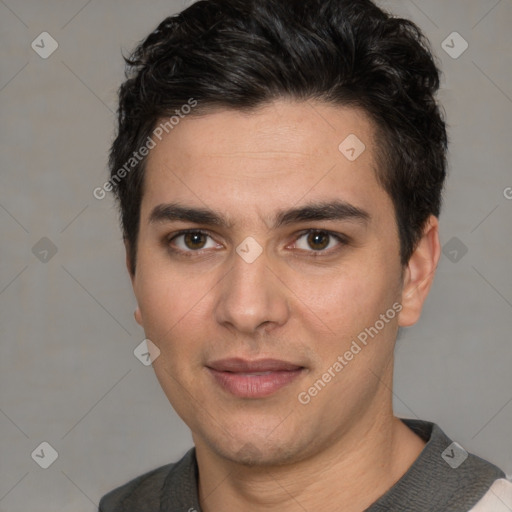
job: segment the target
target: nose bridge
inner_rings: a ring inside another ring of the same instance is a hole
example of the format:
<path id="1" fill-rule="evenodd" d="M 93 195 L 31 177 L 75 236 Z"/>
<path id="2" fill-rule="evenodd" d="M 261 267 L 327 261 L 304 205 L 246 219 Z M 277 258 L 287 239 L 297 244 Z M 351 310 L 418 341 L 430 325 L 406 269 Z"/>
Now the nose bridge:
<path id="1" fill-rule="evenodd" d="M 270 323 L 278 325 L 285 323 L 288 316 L 288 298 L 284 288 L 270 267 L 270 263 L 264 251 L 249 240 L 240 244 L 234 257 L 232 269 L 224 279 L 216 308 L 217 322 L 224 324 L 230 324 L 241 332 L 254 333 L 262 323 Z"/>

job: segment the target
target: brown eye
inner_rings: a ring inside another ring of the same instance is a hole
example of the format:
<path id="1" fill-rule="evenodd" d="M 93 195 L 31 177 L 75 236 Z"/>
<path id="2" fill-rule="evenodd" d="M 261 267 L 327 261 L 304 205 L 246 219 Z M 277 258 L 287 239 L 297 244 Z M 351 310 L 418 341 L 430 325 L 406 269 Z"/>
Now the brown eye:
<path id="1" fill-rule="evenodd" d="M 298 237 L 295 243 L 295 248 L 299 249 L 302 251 L 310 253 L 311 256 L 319 256 L 325 254 L 329 254 L 347 244 L 346 236 L 345 238 L 343 234 L 337 234 L 322 230 L 308 230 Z"/>
<path id="2" fill-rule="evenodd" d="M 329 244 L 330 239 L 330 235 L 324 232 L 319 231 L 319 232 L 310 232 L 307 238 L 307 241 L 310 247 L 315 250 L 322 250 L 326 248 Z"/>
<path id="3" fill-rule="evenodd" d="M 173 252 L 188 253 L 198 252 L 204 249 L 214 249 L 219 247 L 208 233 L 200 231 L 195 231 L 192 230 L 188 231 L 182 231 L 166 241 L 168 246 Z"/>
<path id="4" fill-rule="evenodd" d="M 199 233 L 186 233 L 184 236 L 184 242 L 187 248 L 194 250 L 201 249 L 205 246 L 207 237 L 203 233 L 197 232 Z"/>

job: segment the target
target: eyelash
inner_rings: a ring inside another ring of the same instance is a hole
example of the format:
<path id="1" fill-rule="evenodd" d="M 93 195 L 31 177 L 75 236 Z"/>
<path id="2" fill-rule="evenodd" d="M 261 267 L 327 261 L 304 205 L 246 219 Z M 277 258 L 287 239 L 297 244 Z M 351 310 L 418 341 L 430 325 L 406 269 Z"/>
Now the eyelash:
<path id="1" fill-rule="evenodd" d="M 310 229 L 300 232 L 294 242 L 311 233 L 320 233 L 335 239 L 340 245 L 328 250 L 320 250 L 316 251 L 312 250 L 307 251 L 299 248 L 298 251 L 310 253 L 307 255 L 312 258 L 316 258 L 330 255 L 340 249 L 339 246 L 345 246 L 349 244 L 349 239 L 344 235 L 321 229 Z M 173 248 L 171 244 L 174 240 L 181 236 L 188 234 L 200 234 L 213 239 L 209 232 L 199 229 L 189 229 L 180 231 L 165 239 L 165 243 L 169 250 L 174 253 L 188 257 L 192 257 L 197 254 L 201 254 L 204 249 L 184 251 L 180 249 Z"/>

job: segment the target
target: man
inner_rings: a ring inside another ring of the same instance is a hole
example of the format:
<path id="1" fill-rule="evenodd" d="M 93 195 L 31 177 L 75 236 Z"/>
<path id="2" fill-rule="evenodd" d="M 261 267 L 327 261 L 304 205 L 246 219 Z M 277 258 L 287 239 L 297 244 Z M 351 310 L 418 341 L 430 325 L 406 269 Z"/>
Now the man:
<path id="1" fill-rule="evenodd" d="M 153 470 L 110 492 L 100 502 L 100 511 L 341 511 L 454 511 L 509 510 L 504 500 L 511 498 L 511 486 L 500 469 L 455 445 L 435 423 L 396 418 L 392 409 L 393 350 L 399 328 L 417 322 L 439 259 L 438 217 L 446 164 L 447 131 L 435 99 L 440 77 L 424 37 L 413 23 L 390 16 L 368 0 L 205 0 L 166 20 L 138 47 L 130 59 L 127 80 L 120 89 L 119 130 L 111 151 L 109 184 L 119 201 L 128 267 L 137 301 L 136 320 L 144 329 L 156 376 L 172 406 L 191 430 L 195 446 L 178 462 Z"/>

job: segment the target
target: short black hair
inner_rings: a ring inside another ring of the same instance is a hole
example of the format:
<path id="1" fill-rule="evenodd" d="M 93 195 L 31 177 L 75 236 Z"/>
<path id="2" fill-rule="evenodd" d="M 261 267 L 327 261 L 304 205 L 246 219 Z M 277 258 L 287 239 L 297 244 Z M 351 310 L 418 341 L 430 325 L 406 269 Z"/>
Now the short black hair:
<path id="1" fill-rule="evenodd" d="M 145 145 L 163 117 L 174 116 L 193 101 L 196 106 L 189 115 L 200 115 L 217 108 L 250 111 L 277 99 L 318 100 L 334 105 L 362 108 L 373 122 L 377 141 L 378 179 L 393 201 L 400 240 L 401 265 L 406 265 L 421 236 L 428 216 L 440 214 L 442 190 L 446 172 L 447 134 L 442 112 L 435 98 L 440 82 L 440 74 L 427 39 L 413 22 L 391 15 L 369 0 L 200 0 L 178 14 L 168 17 L 126 58 L 126 80 L 119 89 L 118 132 L 111 148 L 109 161 L 111 187 L 118 202 L 124 239 L 128 244 L 132 275 L 136 268 L 136 251 L 144 184 L 145 159 L 133 154 Z"/>

